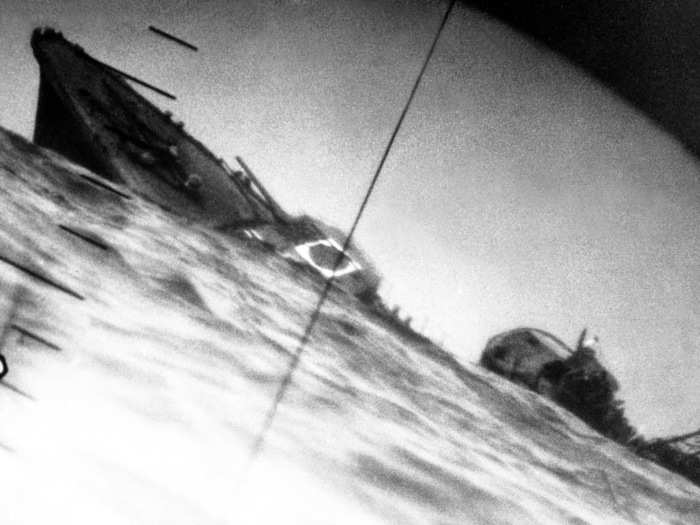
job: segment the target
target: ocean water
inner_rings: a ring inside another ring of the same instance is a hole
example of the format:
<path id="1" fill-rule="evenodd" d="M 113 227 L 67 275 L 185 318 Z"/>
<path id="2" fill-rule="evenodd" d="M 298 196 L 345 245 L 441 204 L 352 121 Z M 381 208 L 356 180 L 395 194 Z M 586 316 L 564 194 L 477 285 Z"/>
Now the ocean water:
<path id="1" fill-rule="evenodd" d="M 250 523 L 351 524 L 498 524 L 599 523 L 700 524 L 700 490 L 683 479 L 641 459 L 599 435 L 559 407 L 426 343 L 397 332 L 340 291 L 331 295 L 258 456 L 251 461 L 250 451 L 322 286 L 304 270 L 259 247 L 187 223 L 127 192 L 129 199 L 91 181 L 94 175 L 0 130 L 0 319 L 5 327 L 1 350 L 10 369 L 0 384 L 0 488 L 3 523 L 197 524 Z"/>

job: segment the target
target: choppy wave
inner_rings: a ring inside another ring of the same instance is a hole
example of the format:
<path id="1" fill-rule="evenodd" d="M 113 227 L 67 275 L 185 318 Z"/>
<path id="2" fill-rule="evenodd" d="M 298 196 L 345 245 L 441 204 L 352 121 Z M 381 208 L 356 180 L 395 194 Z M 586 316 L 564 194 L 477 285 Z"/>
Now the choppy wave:
<path id="1" fill-rule="evenodd" d="M 637 457 L 596 433 L 555 405 L 453 357 L 435 346 L 403 335 L 339 292 L 332 294 L 267 437 L 263 454 L 247 469 L 248 453 L 315 302 L 320 283 L 269 252 L 177 219 L 134 195 L 129 200 L 90 182 L 85 171 L 6 132 L 0 133 L 0 251 L 1 315 L 6 316 L 13 290 L 22 292 L 13 322 L 56 346 L 58 350 L 13 329 L 2 347 L 9 369 L 0 389 L 0 477 L 4 523 L 392 523 L 404 524 L 525 523 L 700 523 L 700 492 L 687 481 Z M 70 233 L 59 225 L 94 236 L 103 247 Z M 39 279 L 36 274 L 77 293 L 83 301 Z"/>

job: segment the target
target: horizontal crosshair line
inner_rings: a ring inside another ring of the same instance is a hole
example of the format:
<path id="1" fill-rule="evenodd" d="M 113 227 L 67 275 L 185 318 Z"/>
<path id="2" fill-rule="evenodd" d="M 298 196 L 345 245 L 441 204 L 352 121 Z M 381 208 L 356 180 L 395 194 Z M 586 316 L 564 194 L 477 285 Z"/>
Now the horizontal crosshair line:
<path id="1" fill-rule="evenodd" d="M 131 196 L 118 190 L 103 182 L 95 178 L 82 174 L 80 174 L 80 177 L 89 182 L 101 188 L 116 194 L 126 199 L 131 199 Z"/>
<path id="2" fill-rule="evenodd" d="M 59 223 L 59 228 L 76 237 L 105 251 L 109 250 L 109 246 L 99 241 L 81 233 Z"/>
<path id="3" fill-rule="evenodd" d="M 37 400 L 32 396 L 26 392 L 15 386 L 3 380 L 0 383 L 0 387 L 3 387 L 21 396 L 33 401 Z"/>
<path id="4" fill-rule="evenodd" d="M 61 351 L 61 348 L 57 345 L 38 335 L 25 328 L 13 323 L 10 328 L 12 328 L 21 334 L 35 340 L 52 349 L 56 351 Z"/>
<path id="5" fill-rule="evenodd" d="M 85 300 L 85 297 L 65 286 L 56 282 L 49 278 L 8 258 L 0 254 L 0 261 L 4 262 L 9 265 L 52 287 L 53 287 L 71 296 L 80 300 Z"/>
<path id="6" fill-rule="evenodd" d="M 151 31 L 163 37 L 179 44 L 189 49 L 194 51 L 198 51 L 198 47 L 182 39 L 171 34 L 152 25 L 149 25 L 148 28 Z"/>
<path id="7" fill-rule="evenodd" d="M 108 64 L 91 57 L 88 57 L 93 61 L 108 70 L 155 92 L 163 96 L 172 100 L 177 100 L 176 96 L 158 87 Z"/>

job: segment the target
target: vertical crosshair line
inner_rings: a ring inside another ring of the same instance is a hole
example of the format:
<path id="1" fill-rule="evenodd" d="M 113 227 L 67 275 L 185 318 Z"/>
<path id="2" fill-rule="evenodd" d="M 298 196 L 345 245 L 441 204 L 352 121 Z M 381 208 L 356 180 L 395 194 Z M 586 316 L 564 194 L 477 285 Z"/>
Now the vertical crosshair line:
<path id="1" fill-rule="evenodd" d="M 291 382 L 293 375 L 299 364 L 301 356 L 308 342 L 320 315 L 322 307 L 326 300 L 334 282 L 336 272 L 342 261 L 361 218 L 378 180 L 384 165 L 423 77 L 444 28 L 454 6 L 456 0 L 450 0 L 437 31 L 404 107 L 390 138 L 386 146 L 347 236 L 343 244 L 342 250 L 336 258 L 331 276 L 327 279 L 304 332 L 297 346 L 290 362 L 286 373 L 281 382 L 271 405 L 267 412 L 262 425 L 252 445 L 245 470 L 249 468 L 257 458 L 264 446 L 265 440 L 277 413 L 278 408 Z"/>

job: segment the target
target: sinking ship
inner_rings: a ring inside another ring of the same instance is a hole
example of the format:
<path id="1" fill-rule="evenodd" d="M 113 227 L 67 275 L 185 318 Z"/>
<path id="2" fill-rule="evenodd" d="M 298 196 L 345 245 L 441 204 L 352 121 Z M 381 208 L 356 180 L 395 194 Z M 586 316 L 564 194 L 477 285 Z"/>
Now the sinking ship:
<path id="1" fill-rule="evenodd" d="M 185 131 L 183 124 L 174 120 L 171 113 L 160 109 L 132 87 L 133 82 L 170 98 L 174 96 L 146 82 L 96 59 L 52 29 L 42 28 L 32 32 L 31 46 L 40 68 L 40 84 L 34 136 L 37 145 L 51 149 L 87 168 L 117 188 L 122 187 L 147 199 L 183 218 L 273 249 L 282 256 L 309 269 L 321 278 L 332 278 L 338 286 L 370 302 L 375 301 L 380 278 L 368 258 L 352 243 L 343 251 L 344 239 L 340 231 L 308 216 L 293 217 L 282 209 L 243 160 L 236 157 L 241 169 L 233 169 Z"/>
<path id="2" fill-rule="evenodd" d="M 604 440 L 569 415 L 532 396 L 527 398 L 436 346 L 404 337 L 401 331 L 387 328 L 349 301 L 319 317 L 319 326 L 263 454 L 251 464 L 250 443 L 276 396 L 274 386 L 286 380 L 292 340 L 316 302 L 305 280 L 272 255 L 269 266 L 240 240 L 271 249 L 325 278 L 330 271 L 343 286 L 355 281 L 371 291 L 372 275 L 358 250 L 350 250 L 344 265 L 328 264 L 342 251 L 342 235 L 310 217 L 288 217 L 243 164 L 237 174 L 130 88 L 125 75 L 93 60 L 54 32 L 40 32 L 32 40 L 42 73 L 36 142 L 62 152 L 56 155 L 0 128 L 0 208 L 0 335 L 0 464 L 7 480 L 1 491 L 9 505 L 2 523 L 324 523 L 471 522 L 692 523 L 697 515 L 697 490 L 682 478 L 660 470 Z"/>

